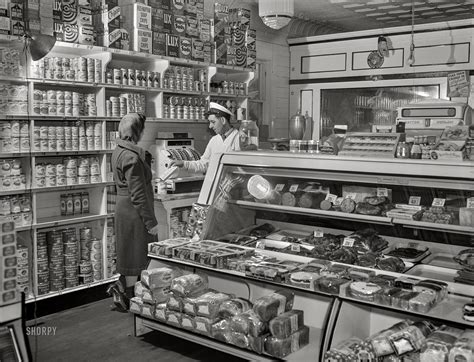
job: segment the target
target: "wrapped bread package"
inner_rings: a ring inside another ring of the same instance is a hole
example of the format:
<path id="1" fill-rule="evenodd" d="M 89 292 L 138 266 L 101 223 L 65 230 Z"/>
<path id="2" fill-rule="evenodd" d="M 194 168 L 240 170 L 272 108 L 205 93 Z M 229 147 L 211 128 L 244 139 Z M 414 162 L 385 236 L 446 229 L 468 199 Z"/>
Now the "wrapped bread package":
<path id="1" fill-rule="evenodd" d="M 175 239 L 170 239 L 157 242 L 150 243 L 148 249 L 149 253 L 162 256 L 166 256 L 170 257 L 173 253 L 173 248 L 185 245 L 190 243 L 190 239 L 184 238 L 177 238 Z"/>
<path id="2" fill-rule="evenodd" d="M 421 347 L 425 341 L 426 337 L 433 331 L 432 327 L 429 323 L 422 321 L 424 322 L 417 322 L 407 327 L 388 336 L 388 339 L 394 351 L 397 356 L 401 356 L 405 354 L 418 351 Z"/>
<path id="3" fill-rule="evenodd" d="M 164 303 L 168 301 L 171 295 L 170 291 L 168 287 L 164 288 L 148 289 L 143 289 L 142 299 L 144 303 L 153 304 L 155 304 Z"/>
<path id="4" fill-rule="evenodd" d="M 373 350 L 376 357 L 381 357 L 393 354 L 394 353 L 394 349 L 388 338 L 391 335 L 406 328 L 410 325 L 410 321 L 402 321 L 395 324 L 389 328 L 381 331 L 373 335 L 369 339 Z"/>
<path id="5" fill-rule="evenodd" d="M 447 283 L 435 280 L 423 280 L 413 286 L 413 290 L 419 292 L 425 292 L 429 293 L 434 294 L 436 304 L 446 297 L 448 289 L 448 285 Z"/>
<path id="6" fill-rule="evenodd" d="M 266 296 L 260 298 L 255 301 L 253 309 L 263 322 L 267 322 L 281 314 L 288 311 L 292 309 L 294 300 L 294 295 L 291 291 L 285 290 L 280 290 Z"/>
<path id="7" fill-rule="evenodd" d="M 141 314 L 142 310 L 143 302 L 141 298 L 137 297 L 134 297 L 130 299 L 130 306 L 129 311 L 133 313 L 140 314 Z"/>
<path id="8" fill-rule="evenodd" d="M 474 361 L 474 330 L 465 330 L 455 342 L 449 353 L 448 358 L 449 362 L 468 361 Z"/>
<path id="9" fill-rule="evenodd" d="M 233 297 L 227 294 L 215 292 L 211 292 L 203 295 L 199 297 L 196 301 L 196 315 L 205 317 L 213 319 L 217 317 L 221 303 L 225 301 L 229 300 Z"/>
<path id="10" fill-rule="evenodd" d="M 422 291 L 416 296 L 409 300 L 409 310 L 421 313 L 426 313 L 435 305 L 436 301 L 436 294 L 424 291 Z"/>
<path id="11" fill-rule="evenodd" d="M 143 303 L 142 306 L 142 310 L 141 314 L 142 316 L 154 319 L 155 317 L 155 305 L 153 304 L 149 304 Z"/>
<path id="12" fill-rule="evenodd" d="M 238 346 L 238 347 L 248 349 L 260 354 L 264 352 L 264 343 L 267 336 L 259 336 L 257 337 L 246 335 L 242 333 L 234 332 L 230 332 L 229 339 L 229 343 Z"/>
<path id="13" fill-rule="evenodd" d="M 195 274 L 187 274 L 173 279 L 170 288 L 172 292 L 183 297 L 192 296 L 197 294 L 201 292 L 207 288 L 208 282 L 207 276 L 203 275 Z"/>
<path id="14" fill-rule="evenodd" d="M 287 338 L 299 329 L 304 326 L 304 312 L 301 310 L 290 310 L 270 320 L 269 324 L 269 328 L 271 335 L 277 338 L 282 339 Z"/>
<path id="15" fill-rule="evenodd" d="M 210 289 L 207 289 L 202 291 L 191 297 L 189 297 L 183 298 L 183 312 L 190 315 L 196 315 L 196 302 L 198 298 L 205 294 L 214 291 Z"/>
<path id="16" fill-rule="evenodd" d="M 181 327 L 182 319 L 183 314 L 179 312 L 168 310 L 166 312 L 166 322 L 171 325 L 182 328 Z"/>
<path id="17" fill-rule="evenodd" d="M 139 281 L 135 283 L 134 290 L 134 296 L 140 298 L 142 298 L 145 290 L 148 289 L 141 281 Z"/>
<path id="18" fill-rule="evenodd" d="M 217 318 L 213 319 L 208 318 L 200 316 L 195 316 L 194 319 L 196 328 L 195 331 L 202 334 L 209 336 L 213 335 L 212 334 L 212 327 L 218 320 Z"/>
<path id="19" fill-rule="evenodd" d="M 356 337 L 352 337 L 342 341 L 325 353 L 324 357 L 324 361 L 329 362 L 342 362 L 357 361 L 356 357 L 355 350 L 362 342 L 362 340 Z"/>
<path id="20" fill-rule="evenodd" d="M 253 336 L 258 336 L 264 333 L 267 329 L 267 323 L 261 320 L 257 314 L 253 310 L 249 310 L 249 311 L 239 314 L 233 317 L 230 321 L 230 327 L 231 331 Z"/>
<path id="21" fill-rule="evenodd" d="M 245 299 L 241 298 L 235 298 L 222 302 L 219 307 L 218 316 L 223 319 L 230 318 L 247 311 L 253 309 L 253 304 L 249 301 Z"/>
<path id="22" fill-rule="evenodd" d="M 196 328 L 194 317 L 183 313 L 182 315 L 181 322 L 181 326 L 182 328 L 194 331 Z"/>
<path id="23" fill-rule="evenodd" d="M 182 312 L 183 310 L 183 298 L 179 296 L 177 296 L 172 293 L 171 293 L 168 300 L 166 304 L 168 309 L 172 311 Z"/>
<path id="24" fill-rule="evenodd" d="M 430 335 L 426 339 L 421 347 L 420 354 L 420 362 L 443 362 L 448 360 L 449 353 L 451 349 L 454 345 L 456 341 L 462 334 L 462 330 L 457 329 L 451 327 L 443 326 L 437 330 Z"/>
<path id="25" fill-rule="evenodd" d="M 166 303 L 156 304 L 155 309 L 154 318 L 157 320 L 161 321 L 166 322 L 166 317 L 167 305 Z"/>
<path id="26" fill-rule="evenodd" d="M 275 337 L 268 337 L 265 341 L 265 351 L 269 354 L 275 357 L 279 358 L 283 358 L 309 344 L 309 329 L 306 325 L 294 333 L 287 338 L 283 339 L 279 339 Z"/>
<path id="27" fill-rule="evenodd" d="M 176 268 L 163 267 L 161 268 L 155 268 L 142 271 L 141 276 L 141 281 L 144 285 L 150 289 L 169 287 L 171 285 L 171 281 L 175 278 L 182 275 L 184 273 L 180 269 Z"/>
<path id="28" fill-rule="evenodd" d="M 223 342 L 230 343 L 231 328 L 230 325 L 230 319 L 223 319 L 213 324 L 211 328 L 211 337 L 212 337 Z"/>

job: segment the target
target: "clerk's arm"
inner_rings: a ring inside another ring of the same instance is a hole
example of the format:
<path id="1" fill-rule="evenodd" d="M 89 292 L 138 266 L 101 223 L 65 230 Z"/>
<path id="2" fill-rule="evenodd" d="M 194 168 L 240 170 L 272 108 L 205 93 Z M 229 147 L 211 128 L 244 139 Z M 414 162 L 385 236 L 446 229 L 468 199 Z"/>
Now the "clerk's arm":
<path id="1" fill-rule="evenodd" d="M 200 159 L 201 160 L 191 161 L 183 161 L 183 167 L 188 170 L 197 173 L 202 173 L 206 172 L 208 167 L 211 156 L 212 156 L 213 148 L 214 136 L 208 143 L 204 152 Z"/>

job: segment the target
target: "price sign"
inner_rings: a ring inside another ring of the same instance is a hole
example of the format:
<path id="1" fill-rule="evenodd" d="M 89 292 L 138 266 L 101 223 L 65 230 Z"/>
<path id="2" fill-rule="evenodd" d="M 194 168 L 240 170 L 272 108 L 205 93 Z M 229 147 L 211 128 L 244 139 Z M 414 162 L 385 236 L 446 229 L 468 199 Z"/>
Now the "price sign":
<path id="1" fill-rule="evenodd" d="M 471 197 L 467 199 L 467 208 L 474 208 L 474 197 Z"/>
<path id="2" fill-rule="evenodd" d="M 259 249 L 265 249 L 265 243 L 262 241 L 258 241 L 256 245 L 256 248 Z"/>
<path id="3" fill-rule="evenodd" d="M 421 197 L 419 196 L 410 196 L 408 204 L 411 205 L 419 206 L 421 202 Z"/>
<path id="4" fill-rule="evenodd" d="M 350 237 L 346 237 L 343 239 L 343 243 L 342 246 L 347 247 L 353 247 L 355 240 L 354 238 Z"/>
<path id="5" fill-rule="evenodd" d="M 301 248 L 299 244 L 292 244 L 291 247 L 291 251 L 298 252 L 300 252 Z"/>
<path id="6" fill-rule="evenodd" d="M 338 206 L 342 204 L 343 198 L 344 197 L 339 197 L 335 200 L 334 205 L 337 206 Z"/>
<path id="7" fill-rule="evenodd" d="M 434 198 L 432 204 L 432 206 L 437 207 L 443 207 L 445 204 L 446 199 L 442 198 Z"/>
<path id="8" fill-rule="evenodd" d="M 275 188 L 275 191 L 280 192 L 283 190 L 285 185 L 283 184 L 277 184 Z"/>
<path id="9" fill-rule="evenodd" d="M 377 196 L 380 197 L 388 197 L 388 189 L 386 188 L 377 188 Z"/>
<path id="10" fill-rule="evenodd" d="M 291 185 L 291 186 L 289 190 L 291 192 L 296 192 L 297 190 L 299 185 L 298 184 L 295 184 Z"/>
<path id="11" fill-rule="evenodd" d="M 315 237 L 323 237 L 324 235 L 323 231 L 319 230 L 314 230 L 313 235 Z"/>
<path id="12" fill-rule="evenodd" d="M 347 193 L 345 197 L 346 198 L 348 198 L 354 200 L 356 199 L 357 195 L 356 193 Z"/>
<path id="13" fill-rule="evenodd" d="M 327 200 L 334 204 L 336 201 L 338 197 L 337 195 L 328 193 L 326 196 L 325 200 Z"/>

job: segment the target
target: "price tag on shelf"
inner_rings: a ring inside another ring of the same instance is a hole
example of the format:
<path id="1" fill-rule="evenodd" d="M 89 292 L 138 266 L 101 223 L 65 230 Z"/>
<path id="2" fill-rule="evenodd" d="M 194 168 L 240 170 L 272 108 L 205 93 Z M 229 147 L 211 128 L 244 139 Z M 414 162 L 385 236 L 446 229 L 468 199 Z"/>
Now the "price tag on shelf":
<path id="1" fill-rule="evenodd" d="M 349 198 L 350 199 L 355 200 L 357 196 L 357 193 L 347 193 L 345 197 L 345 198 Z"/>
<path id="2" fill-rule="evenodd" d="M 256 246 L 257 249 L 265 249 L 265 243 L 262 241 L 257 241 Z"/>
<path id="3" fill-rule="evenodd" d="M 291 184 L 289 191 L 292 192 L 296 192 L 298 189 L 299 185 L 297 184 L 293 184 L 292 186 Z"/>
<path id="4" fill-rule="evenodd" d="M 377 188 L 377 196 L 380 197 L 388 197 L 388 195 L 389 193 L 387 188 Z"/>
<path id="5" fill-rule="evenodd" d="M 344 197 L 339 197 L 335 200 L 334 205 L 337 206 L 338 206 L 342 204 L 343 198 Z"/>
<path id="6" fill-rule="evenodd" d="M 296 252 L 300 252 L 301 250 L 301 248 L 299 244 L 292 244 L 291 247 L 291 251 Z"/>
<path id="7" fill-rule="evenodd" d="M 471 197 L 467 199 L 467 206 L 465 207 L 470 208 L 474 208 L 474 197 Z"/>
<path id="8" fill-rule="evenodd" d="M 350 237 L 346 237 L 343 239 L 343 243 L 342 246 L 345 247 L 353 247 L 355 240 L 354 238 Z"/>
<path id="9" fill-rule="evenodd" d="M 338 198 L 338 196 L 337 195 L 328 193 L 325 198 L 325 200 L 327 200 L 334 204 Z"/>
<path id="10" fill-rule="evenodd" d="M 324 236 L 324 232 L 321 230 L 314 230 L 313 235 L 315 237 L 320 238 L 318 237 L 322 237 Z"/>
<path id="11" fill-rule="evenodd" d="M 445 204 L 446 199 L 442 198 L 434 198 L 432 204 L 432 206 L 437 207 L 443 207 Z"/>
<path id="12" fill-rule="evenodd" d="M 410 196 L 408 204 L 410 205 L 419 206 L 421 202 L 421 197 L 419 196 Z"/>

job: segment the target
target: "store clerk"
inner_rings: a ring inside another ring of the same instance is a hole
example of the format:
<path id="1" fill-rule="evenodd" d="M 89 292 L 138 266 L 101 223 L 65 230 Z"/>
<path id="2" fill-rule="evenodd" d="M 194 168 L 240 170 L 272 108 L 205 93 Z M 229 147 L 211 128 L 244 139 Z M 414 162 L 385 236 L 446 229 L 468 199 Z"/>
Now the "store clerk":
<path id="1" fill-rule="evenodd" d="M 206 172 L 210 161 L 211 157 L 217 154 L 232 151 L 240 151 L 239 138 L 239 134 L 238 130 L 234 128 L 230 122 L 233 113 L 225 107 L 213 102 L 210 102 L 210 108 L 207 113 L 207 117 L 209 122 L 209 128 L 217 134 L 211 138 L 200 160 L 194 161 L 173 161 L 171 164 L 193 172 Z"/>

